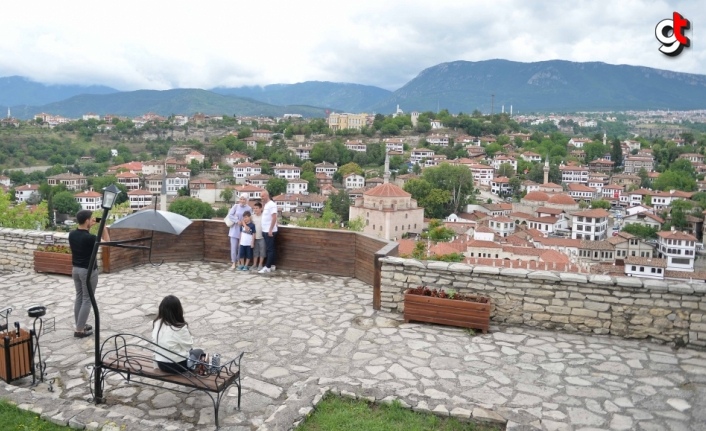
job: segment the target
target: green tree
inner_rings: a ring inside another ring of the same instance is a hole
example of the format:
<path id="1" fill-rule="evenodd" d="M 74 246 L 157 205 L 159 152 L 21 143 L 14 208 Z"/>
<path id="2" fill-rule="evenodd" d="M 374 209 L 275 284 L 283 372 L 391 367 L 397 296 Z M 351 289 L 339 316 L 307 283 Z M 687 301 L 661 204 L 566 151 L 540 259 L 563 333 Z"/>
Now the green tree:
<path id="1" fill-rule="evenodd" d="M 444 226 L 438 226 L 429 230 L 429 238 L 434 241 L 441 242 L 447 242 L 451 240 L 455 236 L 455 232 L 451 229 Z"/>
<path id="2" fill-rule="evenodd" d="M 423 178 L 433 186 L 448 193 L 449 199 L 446 207 L 445 216 L 454 213 L 465 212 L 465 207 L 472 199 L 474 194 L 473 181 L 473 175 L 469 168 L 461 165 L 453 166 L 443 162 L 440 166 L 424 169 Z"/>
<path id="3" fill-rule="evenodd" d="M 496 176 L 501 177 L 505 177 L 512 178 L 515 174 L 513 167 L 510 163 L 502 163 L 498 168 L 497 173 L 496 171 Z"/>
<path id="4" fill-rule="evenodd" d="M 357 164 L 353 162 L 350 162 L 340 167 L 339 166 L 338 173 L 339 173 L 341 177 L 354 173 L 360 175 L 364 174 L 363 173 L 363 169 Z"/>
<path id="5" fill-rule="evenodd" d="M 346 190 L 341 189 L 336 193 L 329 195 L 328 202 L 332 210 L 339 216 L 341 221 L 349 221 L 349 212 L 351 203 L 350 198 Z"/>
<path id="6" fill-rule="evenodd" d="M 657 237 L 658 229 L 648 226 L 636 223 L 632 223 L 624 226 L 622 231 L 629 233 L 638 237 L 642 239 L 656 239 Z"/>
<path id="7" fill-rule="evenodd" d="M 611 205 L 609 201 L 603 199 L 599 199 L 597 200 L 593 200 L 591 203 L 591 208 L 594 209 L 610 209 Z"/>
<path id="8" fill-rule="evenodd" d="M 285 193 L 287 188 L 287 180 L 282 178 L 275 177 L 270 179 L 266 185 L 266 189 L 269 193 L 270 197 L 272 198 L 281 194 Z"/>
<path id="9" fill-rule="evenodd" d="M 623 164 L 623 160 L 622 151 L 620 140 L 616 138 L 612 141 L 611 146 L 611 159 L 614 163 L 614 169 L 616 169 Z"/>
<path id="10" fill-rule="evenodd" d="M 227 203 L 230 203 L 233 198 L 235 194 L 232 188 L 228 187 L 226 187 L 221 191 L 220 196 L 223 201 Z"/>
<path id="11" fill-rule="evenodd" d="M 660 174 L 658 178 L 653 181 L 653 185 L 655 189 L 664 191 L 669 190 L 673 190 L 692 191 L 696 190 L 696 181 L 695 176 L 686 171 L 674 170 L 670 169 Z"/>
<path id="12" fill-rule="evenodd" d="M 58 213 L 65 214 L 75 215 L 81 208 L 80 204 L 76 201 L 72 192 L 66 191 L 62 191 L 55 194 L 52 198 L 52 206 Z"/>
<path id="13" fill-rule="evenodd" d="M 316 167 L 314 163 L 308 160 L 301 165 L 302 172 L 310 172 L 315 173 L 315 171 Z"/>
<path id="14" fill-rule="evenodd" d="M 169 205 L 169 211 L 182 215 L 190 219 L 209 219 L 213 217 L 214 211 L 210 205 L 198 199 L 189 197 L 179 197 Z"/>
<path id="15" fill-rule="evenodd" d="M 16 205 L 11 201 L 11 196 L 0 188 L 0 227 L 14 228 L 19 229 L 44 229 L 49 223 L 47 206 L 47 202 L 42 202 L 32 209 L 28 208 L 27 204 L 23 202 Z"/>
<path id="16" fill-rule="evenodd" d="M 300 176 L 300 178 L 308 182 L 307 189 L 308 193 L 318 193 L 319 189 L 318 184 L 315 173 L 308 171 L 303 171 Z"/>

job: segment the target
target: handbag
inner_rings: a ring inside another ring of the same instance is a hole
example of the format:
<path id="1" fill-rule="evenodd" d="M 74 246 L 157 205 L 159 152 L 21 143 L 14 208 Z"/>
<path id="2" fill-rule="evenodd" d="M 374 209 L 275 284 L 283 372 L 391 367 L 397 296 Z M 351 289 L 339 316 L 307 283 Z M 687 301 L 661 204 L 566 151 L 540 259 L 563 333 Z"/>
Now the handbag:
<path id="1" fill-rule="evenodd" d="M 224 224 L 225 222 L 226 226 L 230 228 L 231 227 L 235 224 L 229 217 L 230 216 L 226 216 L 224 219 Z"/>

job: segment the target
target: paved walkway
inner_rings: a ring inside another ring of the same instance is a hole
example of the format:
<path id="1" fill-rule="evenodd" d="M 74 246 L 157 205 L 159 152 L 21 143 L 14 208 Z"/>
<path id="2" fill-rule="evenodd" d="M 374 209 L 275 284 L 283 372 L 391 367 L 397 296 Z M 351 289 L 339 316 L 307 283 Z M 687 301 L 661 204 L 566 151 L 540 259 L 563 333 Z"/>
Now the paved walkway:
<path id="1" fill-rule="evenodd" d="M 481 419 L 507 421 L 509 430 L 706 430 L 706 352 L 684 349 L 678 350 L 648 342 L 513 328 L 493 328 L 492 334 L 473 336 L 460 329 L 422 324 L 405 324 L 399 315 L 373 311 L 371 288 L 354 279 L 280 271 L 268 276 L 231 271 L 221 264 L 183 263 L 148 266 L 100 276 L 98 295 L 105 336 L 120 331 L 149 336 L 159 300 L 167 294 L 177 294 L 185 305 L 186 318 L 199 346 L 228 358 L 243 350 L 244 390 L 241 411 L 235 410 L 234 389 L 221 407 L 222 430 L 286 430 L 308 413 L 326 389 L 381 400 L 398 399 L 417 410 Z M 7 397 L 53 421 L 91 429 L 150 429 L 197 430 L 214 428 L 211 401 L 203 394 L 189 396 L 112 379 L 107 384 L 107 403 L 97 407 L 89 403 L 88 368 L 93 359 L 93 338 L 73 339 L 71 322 L 74 285 L 69 277 L 22 273 L 0 275 L 0 305 L 16 308 L 10 320 L 30 324 L 24 307 L 38 303 L 48 306 L 47 317 L 56 316 L 56 330 L 42 336 L 41 342 L 50 377 L 54 377 L 56 390 L 50 394 L 46 384 L 30 389 L 31 378 L 12 385 L 0 384 L 0 397 Z"/>

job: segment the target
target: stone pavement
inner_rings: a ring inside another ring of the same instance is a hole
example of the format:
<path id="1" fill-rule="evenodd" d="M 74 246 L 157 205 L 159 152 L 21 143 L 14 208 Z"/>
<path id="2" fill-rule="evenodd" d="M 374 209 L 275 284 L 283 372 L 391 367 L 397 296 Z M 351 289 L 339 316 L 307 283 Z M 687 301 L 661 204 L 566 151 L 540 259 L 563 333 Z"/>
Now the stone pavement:
<path id="1" fill-rule="evenodd" d="M 235 409 L 234 387 L 220 408 L 221 430 L 289 430 L 308 413 L 326 390 L 385 402 L 395 398 L 419 411 L 505 423 L 510 430 L 706 430 L 706 352 L 686 349 L 675 350 L 652 342 L 514 328 L 494 328 L 490 334 L 473 336 L 461 329 L 423 324 L 404 324 L 401 315 L 373 311 L 371 288 L 356 279 L 283 271 L 267 276 L 228 270 L 226 265 L 194 262 L 141 267 L 100 276 L 97 295 L 100 306 L 103 338 L 117 332 L 129 332 L 149 337 L 158 302 L 167 294 L 178 295 L 185 307 L 185 315 L 198 346 L 229 359 L 245 350 L 243 362 L 244 389 L 241 412 Z M 0 305 L 15 308 L 10 320 L 31 324 L 24 310 L 31 303 L 48 306 L 47 317 L 56 317 L 56 330 L 42 335 L 40 343 L 56 390 L 49 392 L 46 383 L 31 389 L 29 377 L 9 385 L 0 382 L 0 395 L 53 421 L 79 428 L 114 430 L 170 429 L 175 430 L 215 429 L 210 399 L 199 392 L 190 396 L 111 378 L 106 385 L 107 403 L 97 406 L 89 403 L 88 366 L 93 362 L 93 338 L 75 339 L 72 333 L 73 283 L 69 277 L 27 273 L 0 274 Z"/>

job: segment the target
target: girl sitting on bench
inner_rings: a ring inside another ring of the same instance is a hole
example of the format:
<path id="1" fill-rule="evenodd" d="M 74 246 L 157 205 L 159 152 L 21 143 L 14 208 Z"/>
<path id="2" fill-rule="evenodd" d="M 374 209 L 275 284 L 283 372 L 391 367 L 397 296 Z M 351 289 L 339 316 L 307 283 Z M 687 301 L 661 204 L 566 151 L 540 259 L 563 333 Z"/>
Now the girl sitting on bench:
<path id="1" fill-rule="evenodd" d="M 158 349 L 154 358 L 158 365 L 159 369 L 165 372 L 175 374 L 180 374 L 188 371 L 185 357 L 189 357 L 189 352 L 193 344 L 193 338 L 188 329 L 188 325 L 184 319 L 182 306 L 180 301 L 176 296 L 168 295 L 160 303 L 157 316 L 153 322 L 152 338 L 154 343 L 172 352 Z M 173 352 L 181 356 L 170 353 Z"/>

